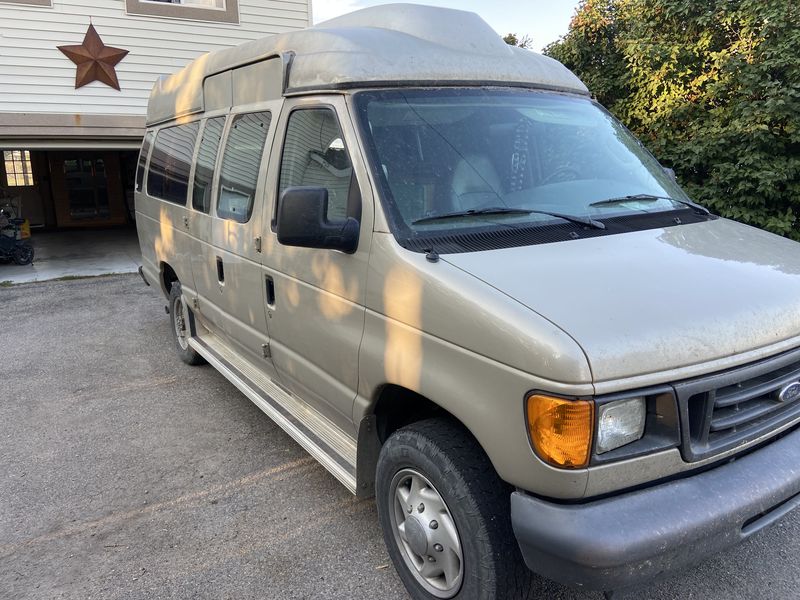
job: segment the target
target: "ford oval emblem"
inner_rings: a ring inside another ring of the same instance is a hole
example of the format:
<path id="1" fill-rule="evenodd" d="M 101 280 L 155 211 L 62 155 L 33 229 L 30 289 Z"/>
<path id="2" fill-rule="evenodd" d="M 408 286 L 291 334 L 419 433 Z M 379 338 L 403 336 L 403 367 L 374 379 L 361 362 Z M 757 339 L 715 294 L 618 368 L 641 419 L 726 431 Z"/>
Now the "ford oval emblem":
<path id="1" fill-rule="evenodd" d="M 800 382 L 795 382 L 788 385 L 781 390 L 779 394 L 778 398 L 781 402 L 788 403 L 793 402 L 800 399 Z"/>

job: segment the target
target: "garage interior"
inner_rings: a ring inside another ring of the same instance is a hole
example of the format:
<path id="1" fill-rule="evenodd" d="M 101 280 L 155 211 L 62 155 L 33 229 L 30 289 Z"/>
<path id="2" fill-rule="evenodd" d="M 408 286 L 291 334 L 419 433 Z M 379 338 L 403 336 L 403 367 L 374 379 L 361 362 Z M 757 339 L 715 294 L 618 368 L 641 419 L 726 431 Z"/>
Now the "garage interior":
<path id="1" fill-rule="evenodd" d="M 29 221 L 35 253 L 34 264 L 23 266 L 7 263 L 0 264 L 0 282 L 20 283 L 72 276 L 86 276 L 135 271 L 138 266 L 139 252 L 135 226 L 133 191 L 137 154 L 135 150 L 4 149 L 0 170 L 0 208 Z"/>

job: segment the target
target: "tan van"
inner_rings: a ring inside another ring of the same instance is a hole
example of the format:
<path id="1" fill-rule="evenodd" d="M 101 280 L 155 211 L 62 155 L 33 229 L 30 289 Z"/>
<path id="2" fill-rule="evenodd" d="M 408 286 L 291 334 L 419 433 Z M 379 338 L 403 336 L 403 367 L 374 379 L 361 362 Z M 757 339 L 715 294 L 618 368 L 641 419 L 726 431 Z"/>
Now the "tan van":
<path id="1" fill-rule="evenodd" d="M 300 32 L 281 34 L 201 57 L 154 87 L 136 181 L 136 212 L 145 281 L 167 295 L 177 349 L 185 363 L 210 362 L 356 495 L 375 496 L 387 548 L 413 599 L 525 597 L 533 571 L 569 585 L 604 590 L 626 589 L 745 539 L 800 504 L 800 244 L 717 217 L 691 201 L 664 168 L 590 94 L 574 74 L 547 57 L 508 46 L 475 14 L 413 5 L 392 5 L 363 10 Z"/>

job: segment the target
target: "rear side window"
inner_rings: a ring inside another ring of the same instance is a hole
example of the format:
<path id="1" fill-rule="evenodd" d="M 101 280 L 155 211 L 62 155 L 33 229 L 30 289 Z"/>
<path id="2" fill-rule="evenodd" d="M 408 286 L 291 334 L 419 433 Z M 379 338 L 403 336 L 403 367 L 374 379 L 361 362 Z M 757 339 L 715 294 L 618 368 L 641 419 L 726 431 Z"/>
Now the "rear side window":
<path id="1" fill-rule="evenodd" d="M 248 221 L 251 216 L 260 166 L 271 118 L 270 112 L 236 115 L 228 134 L 223 157 L 219 183 L 217 213 L 219 217 L 243 223 Z"/>
<path id="2" fill-rule="evenodd" d="M 143 141 L 138 160 L 135 184 L 135 191 L 142 191 L 143 189 L 144 174 L 148 156 L 155 136 L 154 131 L 148 131 L 145 136 Z"/>
<path id="3" fill-rule="evenodd" d="M 187 194 L 192 157 L 199 128 L 199 121 L 187 124 L 160 130 L 156 137 L 148 173 L 147 190 L 149 195 L 178 204 L 185 205 L 187 200 Z"/>
<path id="4" fill-rule="evenodd" d="M 326 108 L 297 110 L 291 113 L 288 123 L 281 162 L 279 197 L 287 187 L 300 186 L 308 186 L 328 189 L 327 220 L 332 221 L 344 220 L 348 215 L 348 203 L 352 172 L 350 160 L 343 142 L 342 134 L 334 112 Z"/>
<path id="5" fill-rule="evenodd" d="M 192 198 L 192 205 L 194 209 L 206 213 L 210 211 L 212 192 L 212 183 L 217 156 L 226 117 L 218 117 L 207 120 L 202 136 L 199 148 L 195 170 Z"/>

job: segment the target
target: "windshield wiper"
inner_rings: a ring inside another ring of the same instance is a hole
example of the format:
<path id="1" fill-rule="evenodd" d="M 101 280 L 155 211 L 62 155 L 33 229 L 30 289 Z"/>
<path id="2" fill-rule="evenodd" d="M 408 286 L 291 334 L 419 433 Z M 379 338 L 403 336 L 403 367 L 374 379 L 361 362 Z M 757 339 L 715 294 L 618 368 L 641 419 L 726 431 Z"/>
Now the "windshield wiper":
<path id="1" fill-rule="evenodd" d="M 521 214 L 528 214 L 532 211 L 521 209 L 516 209 L 504 207 L 490 207 L 481 209 L 471 209 L 467 210 L 428 216 L 413 221 L 412 224 L 418 224 L 435 221 L 462 217 L 486 215 Z"/>
<path id="2" fill-rule="evenodd" d="M 473 216 L 490 215 L 519 214 L 540 214 L 550 216 L 578 224 L 598 229 L 606 229 L 605 224 L 592 218 L 546 211 L 526 209 L 522 209 L 502 207 L 489 207 L 481 209 L 472 209 L 468 210 L 429 216 L 413 221 L 413 225 L 440 220 Z"/>
<path id="3" fill-rule="evenodd" d="M 632 195 L 617 197 L 599 201 L 589 204 L 590 207 L 617 204 L 632 201 L 650 201 L 667 200 L 681 204 L 694 209 L 706 215 L 710 215 L 710 211 L 704 207 L 689 201 L 674 198 L 667 196 L 663 196 L 647 194 L 636 194 Z"/>

